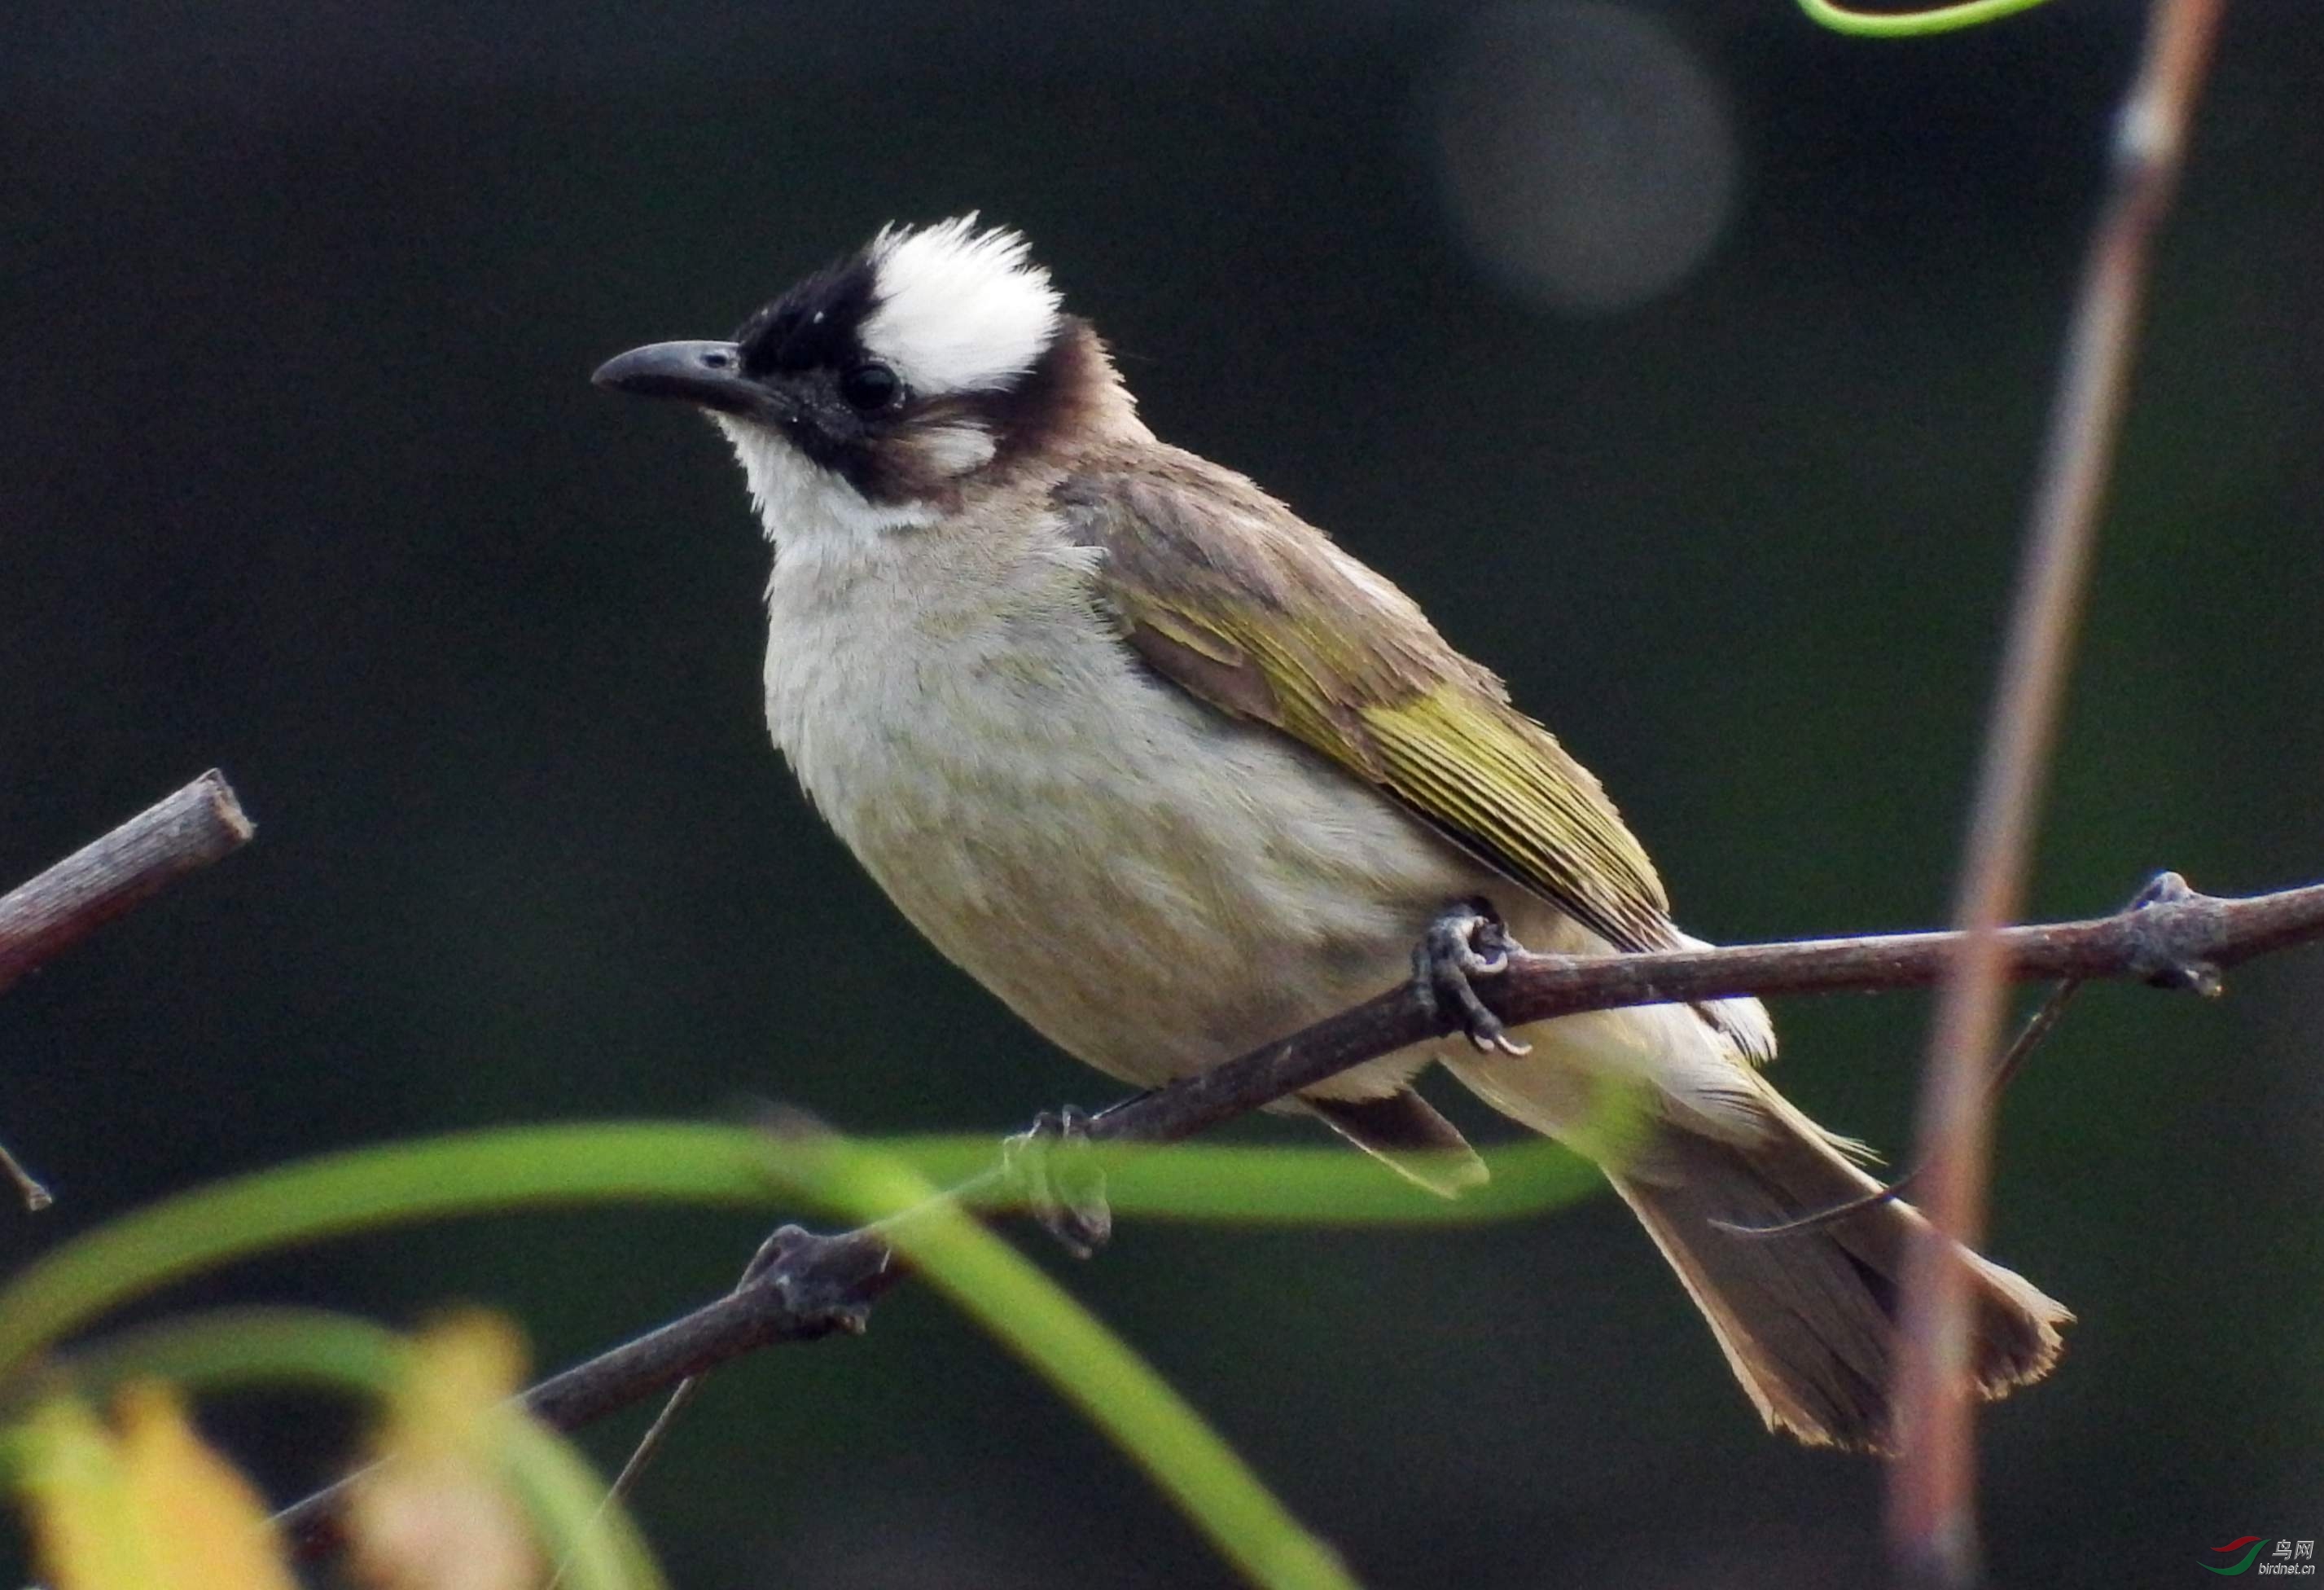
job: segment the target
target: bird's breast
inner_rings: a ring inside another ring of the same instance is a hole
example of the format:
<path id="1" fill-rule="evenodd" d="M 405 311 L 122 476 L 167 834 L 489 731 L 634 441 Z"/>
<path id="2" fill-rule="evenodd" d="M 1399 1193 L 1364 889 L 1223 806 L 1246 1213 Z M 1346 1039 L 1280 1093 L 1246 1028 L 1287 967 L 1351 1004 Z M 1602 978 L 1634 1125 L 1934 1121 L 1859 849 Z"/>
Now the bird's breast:
<path id="1" fill-rule="evenodd" d="M 1092 1065 L 1140 1083 L 1194 1071 L 1377 992 L 1401 975 L 1408 946 L 1438 904 L 1477 885 L 1475 868 L 1380 796 L 1269 728 L 1232 720 L 1148 673 L 1120 642 L 1092 599 L 1090 554 L 1079 548 L 1029 553 L 1001 569 L 963 567 L 973 553 L 905 536 L 887 569 L 830 569 L 785 554 L 770 586 L 770 638 L 766 677 L 769 725 L 816 807 L 918 929 L 1051 1039 Z"/>

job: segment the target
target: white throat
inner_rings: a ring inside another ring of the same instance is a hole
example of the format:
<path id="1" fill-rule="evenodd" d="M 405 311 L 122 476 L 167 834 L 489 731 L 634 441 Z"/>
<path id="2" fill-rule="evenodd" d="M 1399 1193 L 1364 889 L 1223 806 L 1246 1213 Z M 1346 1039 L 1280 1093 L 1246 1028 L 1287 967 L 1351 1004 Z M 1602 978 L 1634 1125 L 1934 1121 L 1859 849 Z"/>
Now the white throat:
<path id="1" fill-rule="evenodd" d="M 712 418 L 729 440 L 744 472 L 750 494 L 768 539 L 780 550 L 815 549 L 833 550 L 873 541 L 895 532 L 929 525 L 939 516 L 931 505 L 873 504 L 840 476 L 814 463 L 786 439 L 759 425 L 714 413 Z"/>

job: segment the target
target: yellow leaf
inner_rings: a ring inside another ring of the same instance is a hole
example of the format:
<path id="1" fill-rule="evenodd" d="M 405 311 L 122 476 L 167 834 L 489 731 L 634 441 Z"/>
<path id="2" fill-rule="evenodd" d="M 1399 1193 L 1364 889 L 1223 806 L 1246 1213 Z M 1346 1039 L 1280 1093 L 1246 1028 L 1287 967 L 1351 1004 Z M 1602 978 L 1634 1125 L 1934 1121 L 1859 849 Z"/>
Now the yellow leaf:
<path id="1" fill-rule="evenodd" d="M 348 1527 L 356 1574 L 381 1590 L 529 1590 L 541 1580 L 540 1558 L 522 1510 L 507 1487 L 503 1457 L 511 1422 L 521 1417 L 504 1403 L 517 1390 L 524 1365 L 522 1349 L 508 1326 L 484 1316 L 467 1316 L 429 1331 L 414 1344 L 411 1366 L 390 1404 L 387 1419 L 374 1444 L 380 1465 L 361 1480 L 349 1510 Z"/>
<path id="2" fill-rule="evenodd" d="M 26 1423 L 27 1458 L 21 1484 L 29 1507 L 36 1558 L 45 1580 L 57 1590 L 103 1590 L 152 1584 L 158 1573 L 130 1503 L 126 1476 L 114 1441 L 84 1403 L 60 1398 L 40 1406 Z"/>
<path id="3" fill-rule="evenodd" d="M 32 1456 L 24 1481 L 38 1559 L 51 1590 L 293 1590 L 295 1584 L 258 1497 L 242 1475 L 198 1438 L 173 1391 L 151 1382 L 124 1388 L 117 1404 L 119 1436 L 107 1431 L 82 1402 L 59 1399 L 36 1410 L 28 1428 Z"/>
<path id="4" fill-rule="evenodd" d="M 172 1590 L 296 1590 L 294 1581 L 260 1498 L 246 1479 L 198 1437 L 175 1392 L 157 1382 L 125 1386 L 115 1401 L 119 1441 L 131 1501 L 142 1523 L 151 1531 L 159 1574 L 154 1583 Z"/>

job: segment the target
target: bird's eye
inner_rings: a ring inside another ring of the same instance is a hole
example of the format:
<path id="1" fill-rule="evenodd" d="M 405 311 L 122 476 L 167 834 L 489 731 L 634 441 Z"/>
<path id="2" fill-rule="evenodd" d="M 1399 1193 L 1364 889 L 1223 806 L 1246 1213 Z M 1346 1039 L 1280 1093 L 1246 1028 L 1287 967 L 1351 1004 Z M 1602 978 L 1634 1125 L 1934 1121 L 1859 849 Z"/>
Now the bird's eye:
<path id="1" fill-rule="evenodd" d="M 900 380 L 893 370 L 885 365 L 872 362 L 853 365 L 841 375 L 838 384 L 839 395 L 858 412 L 872 413 L 889 407 L 898 400 L 902 389 Z"/>

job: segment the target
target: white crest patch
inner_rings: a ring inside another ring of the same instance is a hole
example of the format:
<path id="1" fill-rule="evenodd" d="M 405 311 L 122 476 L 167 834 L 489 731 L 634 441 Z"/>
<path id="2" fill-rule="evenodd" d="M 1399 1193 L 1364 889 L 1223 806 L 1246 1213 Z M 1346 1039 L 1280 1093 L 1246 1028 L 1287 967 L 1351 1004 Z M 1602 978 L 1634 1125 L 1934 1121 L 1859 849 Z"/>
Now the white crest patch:
<path id="1" fill-rule="evenodd" d="M 1060 300 L 1045 269 L 1030 261 L 1025 238 L 1005 227 L 978 231 L 973 214 L 918 229 L 889 226 L 876 238 L 869 250 L 877 282 L 877 306 L 860 329 L 866 350 L 895 367 L 914 390 L 923 394 L 1000 390 L 1031 368 L 1056 336 Z"/>

